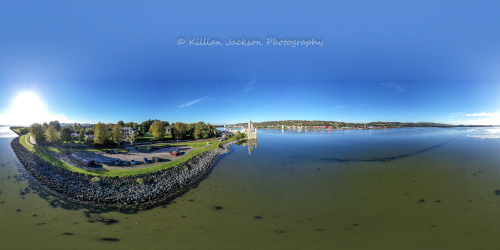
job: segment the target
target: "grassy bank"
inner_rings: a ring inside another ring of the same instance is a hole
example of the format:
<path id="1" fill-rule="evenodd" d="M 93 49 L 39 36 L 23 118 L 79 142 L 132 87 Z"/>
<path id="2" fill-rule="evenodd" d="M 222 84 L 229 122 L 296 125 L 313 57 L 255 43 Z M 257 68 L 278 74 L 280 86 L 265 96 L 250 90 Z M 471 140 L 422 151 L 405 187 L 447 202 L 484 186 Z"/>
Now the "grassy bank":
<path id="1" fill-rule="evenodd" d="M 50 163 L 56 166 L 69 171 L 90 175 L 102 177 L 108 177 L 112 178 L 119 177 L 129 177 L 143 175 L 165 170 L 169 168 L 175 167 L 183 164 L 195 156 L 199 154 L 207 151 L 213 149 L 217 149 L 221 143 L 223 143 L 234 140 L 236 139 L 233 137 L 221 142 L 217 142 L 212 144 L 208 147 L 199 148 L 192 151 L 182 158 L 174 161 L 167 162 L 163 164 L 149 168 L 121 170 L 122 169 L 98 170 L 86 170 L 75 167 L 67 164 L 45 153 L 41 150 L 40 146 L 35 146 L 25 141 L 25 136 L 21 136 L 19 140 L 22 145 L 28 150 L 32 152 L 36 155 Z M 48 150 L 57 150 L 55 147 Z M 59 151 L 54 153 L 60 153 Z"/>
<path id="2" fill-rule="evenodd" d="M 20 137 L 19 141 L 25 148 L 46 161 L 60 168 L 70 171 L 84 174 L 89 175 L 98 175 L 89 171 L 72 166 L 61 161 L 45 153 L 36 147 L 40 147 L 29 143 L 30 134 L 26 135 L 24 135 Z"/>

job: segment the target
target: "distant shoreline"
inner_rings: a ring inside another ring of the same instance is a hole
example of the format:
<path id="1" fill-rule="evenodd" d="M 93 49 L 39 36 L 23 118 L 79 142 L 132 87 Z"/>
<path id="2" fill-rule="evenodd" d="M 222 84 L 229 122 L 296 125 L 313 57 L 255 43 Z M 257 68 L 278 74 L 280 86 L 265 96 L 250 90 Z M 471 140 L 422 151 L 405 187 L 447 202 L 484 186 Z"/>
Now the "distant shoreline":
<path id="1" fill-rule="evenodd" d="M 267 129 L 288 130 L 367 130 L 376 129 L 374 130 L 381 129 L 387 129 L 408 128 L 431 128 L 435 127 L 436 128 L 447 128 L 468 127 L 500 127 L 500 125 L 451 125 L 449 126 L 415 126 L 399 127 L 395 127 L 373 128 L 366 128 L 354 127 L 348 128 L 350 127 L 338 128 L 314 128 L 310 127 L 306 128 L 269 128 L 255 127 L 258 129 Z"/>

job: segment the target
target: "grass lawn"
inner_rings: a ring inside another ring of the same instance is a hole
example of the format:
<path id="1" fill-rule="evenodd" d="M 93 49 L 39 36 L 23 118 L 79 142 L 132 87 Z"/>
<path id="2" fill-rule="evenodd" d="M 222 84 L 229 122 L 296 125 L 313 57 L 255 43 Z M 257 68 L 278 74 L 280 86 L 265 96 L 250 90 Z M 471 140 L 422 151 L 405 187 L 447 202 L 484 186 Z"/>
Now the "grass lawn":
<path id="1" fill-rule="evenodd" d="M 140 169 L 135 169 L 123 170 L 119 169 L 101 170 L 86 170 L 71 166 L 49 155 L 38 149 L 31 144 L 25 142 L 25 137 L 24 135 L 19 138 L 21 144 L 27 149 L 32 152 L 36 155 L 56 166 L 67 170 L 88 175 L 103 177 L 117 178 L 124 177 L 130 177 L 148 174 L 156 172 L 161 171 L 184 164 L 186 162 L 190 159 L 199 154 L 209 150 L 218 148 L 220 144 L 230 141 L 235 140 L 235 137 L 232 137 L 221 142 L 212 143 L 209 147 L 205 147 L 197 149 L 192 151 L 182 158 L 172 161 L 156 166 L 148 168 Z M 51 147 L 46 150 L 59 150 L 59 149 Z M 30 136 L 29 134 L 26 136 Z"/>
<path id="2" fill-rule="evenodd" d="M 167 145 L 179 146 L 183 145 L 190 146 L 194 148 L 202 147 L 207 145 L 207 143 L 205 142 L 197 142 L 189 143 L 185 142 L 187 143 L 183 143 L 165 144 L 155 144 L 144 146 L 141 147 L 142 150 L 147 150 L 148 147 L 155 147 L 155 146 L 159 147 Z M 213 141 L 211 142 L 208 143 L 211 144 L 218 142 L 219 141 Z"/>
<path id="3" fill-rule="evenodd" d="M 148 132 L 149 133 L 143 134 L 145 135 L 136 139 L 154 139 L 154 137 L 152 133 Z M 164 138 L 167 139 L 172 139 L 172 135 L 165 135 Z"/>
<path id="4" fill-rule="evenodd" d="M 68 151 L 87 152 L 104 152 L 107 150 L 111 150 L 111 148 L 104 149 L 88 148 L 73 148 L 73 150 L 69 149 L 68 150 Z M 66 149 L 58 148 L 47 146 L 41 146 L 37 145 L 34 147 L 37 147 L 46 150 L 44 151 L 49 151 L 55 153 L 65 153 L 66 151 Z M 126 153 L 127 151 L 127 150 L 123 148 L 119 148 L 119 153 Z M 112 149 L 115 150 L 116 148 Z"/>

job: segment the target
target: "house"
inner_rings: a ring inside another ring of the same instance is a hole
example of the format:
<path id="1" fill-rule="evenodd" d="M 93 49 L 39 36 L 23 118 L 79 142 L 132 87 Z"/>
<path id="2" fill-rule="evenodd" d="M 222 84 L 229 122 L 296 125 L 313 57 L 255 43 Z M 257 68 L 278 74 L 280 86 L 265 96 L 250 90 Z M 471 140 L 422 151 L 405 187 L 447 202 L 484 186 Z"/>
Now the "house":
<path id="1" fill-rule="evenodd" d="M 122 129 L 121 127 L 121 132 L 123 133 L 125 138 L 132 137 L 137 131 L 137 130 L 130 127 L 123 127 Z"/>
<path id="2" fill-rule="evenodd" d="M 168 127 L 165 127 L 165 131 L 166 129 L 165 134 L 168 135 L 172 134 L 172 131 L 170 126 L 166 126 Z"/>

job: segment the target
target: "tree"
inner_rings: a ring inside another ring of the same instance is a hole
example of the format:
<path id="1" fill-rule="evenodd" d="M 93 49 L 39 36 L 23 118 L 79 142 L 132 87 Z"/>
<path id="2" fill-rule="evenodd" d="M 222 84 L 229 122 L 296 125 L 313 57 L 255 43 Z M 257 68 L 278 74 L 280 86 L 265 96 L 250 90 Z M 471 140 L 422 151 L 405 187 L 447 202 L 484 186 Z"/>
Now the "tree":
<path id="1" fill-rule="evenodd" d="M 34 124 L 30 126 L 30 132 L 37 141 L 41 141 L 43 138 L 43 129 L 41 125 L 37 123 L 34 123 Z"/>
<path id="2" fill-rule="evenodd" d="M 60 137 L 57 131 L 53 126 L 49 126 L 45 133 L 46 140 L 51 143 L 55 142 L 60 141 Z"/>
<path id="3" fill-rule="evenodd" d="M 120 127 L 125 127 L 125 123 L 121 120 L 119 121 L 118 121 L 117 125 L 122 126 Z"/>
<path id="4" fill-rule="evenodd" d="M 146 127 L 146 126 L 143 122 L 138 128 L 138 132 L 141 136 L 147 133 L 148 131 L 148 127 Z"/>
<path id="5" fill-rule="evenodd" d="M 79 135 L 79 141 L 80 143 L 84 141 L 85 137 L 85 135 L 83 129 L 81 129 Z"/>
<path id="6" fill-rule="evenodd" d="M 94 143 L 104 145 L 108 143 L 109 141 L 109 131 L 106 125 L 99 122 L 96 126 L 95 124 L 94 135 Z"/>
<path id="7" fill-rule="evenodd" d="M 66 141 L 70 141 L 72 140 L 71 133 L 71 129 L 69 127 L 65 127 L 61 129 L 60 135 L 61 139 L 63 142 Z"/>
<path id="8" fill-rule="evenodd" d="M 173 138 L 180 139 L 184 139 L 184 138 L 186 134 L 186 124 L 181 122 L 176 122 L 173 127 L 172 130 Z"/>
<path id="9" fill-rule="evenodd" d="M 112 138 L 114 143 L 119 144 L 122 140 L 124 135 L 122 131 L 121 130 L 122 127 L 118 124 L 114 126 L 112 134 Z"/>
<path id="10" fill-rule="evenodd" d="M 194 137 L 194 134 L 196 127 L 194 123 L 191 123 L 187 125 L 186 131 L 186 135 L 189 137 Z"/>
<path id="11" fill-rule="evenodd" d="M 94 133 L 94 129 L 92 128 L 88 128 L 84 131 L 89 134 L 93 134 Z"/>
<path id="12" fill-rule="evenodd" d="M 49 122 L 49 126 L 53 126 L 57 131 L 60 131 L 61 130 L 61 126 L 59 122 L 59 121 L 56 120 L 54 121 Z"/>
<path id="13" fill-rule="evenodd" d="M 201 138 L 202 134 L 200 129 L 196 128 L 194 134 L 194 138 L 197 139 Z"/>
<path id="14" fill-rule="evenodd" d="M 45 134 L 45 132 L 48 128 L 50 126 L 46 123 L 48 122 L 44 122 L 42 126 L 42 129 Z"/>
<path id="15" fill-rule="evenodd" d="M 150 130 L 152 133 L 155 139 L 158 140 L 163 139 L 165 136 L 166 131 L 165 130 L 165 126 L 160 122 L 155 122 L 152 126 L 151 124 Z"/>

